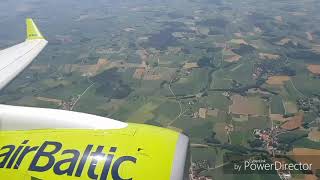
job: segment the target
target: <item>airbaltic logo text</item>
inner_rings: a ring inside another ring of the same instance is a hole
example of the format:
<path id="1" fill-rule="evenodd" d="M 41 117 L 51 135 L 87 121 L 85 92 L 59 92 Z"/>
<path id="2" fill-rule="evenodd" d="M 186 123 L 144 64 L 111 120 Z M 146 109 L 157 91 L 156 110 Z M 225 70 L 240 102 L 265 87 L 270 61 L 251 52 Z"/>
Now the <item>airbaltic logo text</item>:
<path id="1" fill-rule="evenodd" d="M 105 146 L 97 146 L 94 151 L 94 146 L 90 144 L 80 153 L 80 151 L 76 149 L 62 149 L 62 143 L 54 141 L 45 141 L 41 146 L 28 146 L 29 139 L 22 142 L 20 146 L 10 145 L 3 146 L 0 150 L 0 168 L 14 169 L 18 169 L 22 163 L 28 163 L 23 161 L 26 156 L 32 152 L 33 157 L 28 169 L 28 171 L 42 172 L 53 171 L 57 175 L 64 175 L 80 177 L 83 176 L 87 176 L 92 179 L 96 179 L 105 180 L 110 177 L 115 180 L 132 180 L 132 177 L 122 177 L 118 169 L 123 165 L 130 163 L 135 164 L 137 160 L 135 157 L 127 156 L 115 157 L 115 153 L 117 152 L 117 147 L 111 147 L 106 155 L 103 151 Z M 103 166 L 102 172 L 98 173 L 96 171 L 96 167 L 100 162 Z M 89 166 L 86 175 L 84 175 L 83 171 L 87 162 Z M 58 155 L 60 157 L 66 156 L 67 158 L 56 160 Z"/>

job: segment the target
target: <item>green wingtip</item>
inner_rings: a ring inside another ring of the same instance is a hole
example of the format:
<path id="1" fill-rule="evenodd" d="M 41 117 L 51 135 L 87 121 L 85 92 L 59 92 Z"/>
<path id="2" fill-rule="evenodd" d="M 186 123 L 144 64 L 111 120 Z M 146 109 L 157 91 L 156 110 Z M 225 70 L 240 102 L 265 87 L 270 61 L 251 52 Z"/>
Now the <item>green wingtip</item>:
<path id="1" fill-rule="evenodd" d="M 26 20 L 27 32 L 27 40 L 40 39 L 44 39 L 44 38 L 34 22 L 31 18 L 27 18 Z"/>

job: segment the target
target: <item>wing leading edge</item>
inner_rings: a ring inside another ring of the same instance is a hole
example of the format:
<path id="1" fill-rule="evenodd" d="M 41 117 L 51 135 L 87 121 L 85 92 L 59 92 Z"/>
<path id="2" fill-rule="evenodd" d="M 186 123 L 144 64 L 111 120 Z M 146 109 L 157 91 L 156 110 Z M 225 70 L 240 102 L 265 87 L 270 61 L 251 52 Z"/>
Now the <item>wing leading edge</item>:
<path id="1" fill-rule="evenodd" d="M 0 51 L 0 90 L 2 89 L 24 70 L 37 56 L 41 52 L 48 42 L 44 38 L 32 19 L 28 18 L 26 21 L 27 38 L 24 42 Z"/>

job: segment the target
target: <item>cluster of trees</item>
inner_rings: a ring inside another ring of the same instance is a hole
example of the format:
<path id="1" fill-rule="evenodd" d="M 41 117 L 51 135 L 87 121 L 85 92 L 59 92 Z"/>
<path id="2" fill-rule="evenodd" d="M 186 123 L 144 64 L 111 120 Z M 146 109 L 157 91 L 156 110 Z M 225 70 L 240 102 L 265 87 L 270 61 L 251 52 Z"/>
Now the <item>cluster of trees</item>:
<path id="1" fill-rule="evenodd" d="M 239 48 L 231 50 L 233 51 L 233 52 L 242 56 L 243 55 L 250 54 L 254 52 L 255 50 L 255 48 L 250 45 L 241 44 Z"/>
<path id="2" fill-rule="evenodd" d="M 255 139 L 253 140 L 248 140 L 248 144 L 249 144 L 251 148 L 257 148 L 262 147 L 263 143 L 264 142 L 259 139 Z"/>
<path id="3" fill-rule="evenodd" d="M 212 58 L 208 57 L 204 57 L 200 58 L 197 62 L 198 66 L 201 67 L 210 67 L 214 68 L 215 67 L 212 61 Z"/>
<path id="4" fill-rule="evenodd" d="M 318 61 L 320 57 L 320 54 L 313 52 L 310 50 L 304 50 L 294 49 L 294 50 L 287 53 L 287 56 L 294 59 L 300 59 L 312 62 L 314 61 Z"/>
<path id="5" fill-rule="evenodd" d="M 221 144 L 221 142 L 217 139 L 215 138 L 216 132 L 212 131 L 211 135 L 205 138 L 204 141 L 209 144 Z"/>
<path id="6" fill-rule="evenodd" d="M 96 93 L 99 94 L 103 95 L 105 97 L 116 99 L 121 99 L 127 97 L 132 91 L 131 87 L 123 82 L 118 72 L 117 73 L 117 68 L 112 68 L 101 73 L 92 78 L 92 80 L 98 84 L 100 86 L 96 89 Z"/>
<path id="7" fill-rule="evenodd" d="M 217 17 L 219 18 L 207 19 L 199 22 L 196 24 L 203 26 L 210 26 L 222 28 L 224 29 L 229 23 L 230 22 L 222 17 Z"/>
<path id="8" fill-rule="evenodd" d="M 282 144 L 291 144 L 296 141 L 305 137 L 308 137 L 308 133 L 304 131 L 301 131 L 297 130 L 295 131 L 294 131 L 282 134 L 278 136 L 278 142 Z"/>
<path id="9" fill-rule="evenodd" d="M 161 50 L 166 50 L 168 46 L 174 46 L 178 45 L 178 42 L 176 38 L 172 35 L 172 31 L 168 29 L 163 29 L 165 30 L 161 30 L 159 33 L 153 34 L 152 34 L 148 41 L 149 42 L 144 42 L 140 45 L 143 47 L 147 47 L 145 48 L 152 47 Z"/>
<path id="10" fill-rule="evenodd" d="M 264 74 L 279 75 L 295 76 L 296 75 L 296 71 L 290 67 L 286 65 L 281 61 L 264 61 L 260 62 L 255 65 L 257 67 L 255 68 L 260 68 L 262 71 L 262 75 Z"/>

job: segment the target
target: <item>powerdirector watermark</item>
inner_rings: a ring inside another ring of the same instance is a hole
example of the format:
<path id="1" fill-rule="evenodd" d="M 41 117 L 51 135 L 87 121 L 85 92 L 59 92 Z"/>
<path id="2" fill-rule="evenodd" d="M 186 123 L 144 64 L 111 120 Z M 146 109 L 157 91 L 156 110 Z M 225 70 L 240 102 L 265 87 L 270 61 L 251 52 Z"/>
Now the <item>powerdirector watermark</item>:
<path id="1" fill-rule="evenodd" d="M 302 174 L 314 174 L 317 169 L 320 169 L 319 163 L 315 161 L 320 158 L 319 156 L 300 156 L 302 155 L 296 156 L 277 157 L 259 156 L 243 156 L 233 155 L 233 157 L 224 158 L 224 163 L 226 164 L 224 167 L 224 173 L 229 174 L 277 174 L 281 173 Z"/>

